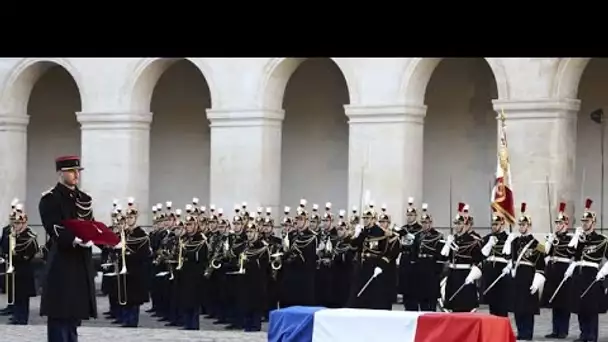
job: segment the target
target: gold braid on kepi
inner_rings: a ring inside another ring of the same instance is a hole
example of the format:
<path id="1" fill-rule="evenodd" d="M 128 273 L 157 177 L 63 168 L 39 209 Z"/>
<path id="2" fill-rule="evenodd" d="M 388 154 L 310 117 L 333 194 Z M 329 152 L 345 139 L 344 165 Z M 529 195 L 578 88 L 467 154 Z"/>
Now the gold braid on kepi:
<path id="1" fill-rule="evenodd" d="M 137 216 L 138 214 L 138 210 L 134 204 L 135 200 L 133 197 L 129 197 L 127 201 L 127 205 L 126 216 Z"/>
<path id="2" fill-rule="evenodd" d="M 532 223 L 531 217 L 530 216 L 526 214 L 527 204 L 524 202 L 522 202 L 520 208 L 521 215 L 520 216 L 518 220 L 519 224 L 521 224 L 526 223 L 531 225 Z"/>
<path id="3" fill-rule="evenodd" d="M 422 208 L 422 213 L 420 218 L 421 222 L 424 222 L 429 223 L 432 221 L 432 217 L 428 212 L 428 204 L 426 203 L 422 203 L 421 210 Z"/>
<path id="4" fill-rule="evenodd" d="M 381 222 L 391 222 L 391 219 L 389 214 L 388 216 L 386 204 L 383 204 L 381 207 L 381 212 L 378 216 L 378 221 Z"/>
<path id="5" fill-rule="evenodd" d="M 560 202 L 558 209 L 558 214 L 555 221 L 557 223 L 563 223 L 561 222 L 567 223 L 569 222 L 569 218 L 565 212 L 566 208 L 566 203 L 564 202 Z"/>
<path id="6" fill-rule="evenodd" d="M 417 212 L 416 208 L 414 206 L 414 199 L 413 197 L 409 197 L 408 200 L 408 206 L 406 210 L 406 213 L 409 214 L 416 214 Z"/>
<path id="7" fill-rule="evenodd" d="M 596 213 L 590 209 L 593 202 L 592 200 L 588 198 L 585 203 L 585 208 L 582 216 L 581 221 L 591 221 L 595 222 L 596 218 Z"/>

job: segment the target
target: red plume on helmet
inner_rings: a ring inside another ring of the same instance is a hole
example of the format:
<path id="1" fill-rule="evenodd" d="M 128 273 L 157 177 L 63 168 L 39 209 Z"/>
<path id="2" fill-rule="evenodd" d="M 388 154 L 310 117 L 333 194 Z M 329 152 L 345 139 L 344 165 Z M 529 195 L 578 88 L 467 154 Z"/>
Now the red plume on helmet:
<path id="1" fill-rule="evenodd" d="M 459 202 L 458 207 L 458 212 L 463 212 L 465 205 L 465 203 L 461 202 Z"/>
<path id="2" fill-rule="evenodd" d="M 588 198 L 587 200 L 586 198 L 585 205 L 585 210 L 589 210 L 590 209 L 593 202 L 592 200 Z"/>
<path id="3" fill-rule="evenodd" d="M 565 202 L 561 202 L 559 205 L 559 207 L 558 212 L 560 213 L 564 213 L 566 208 L 566 204 Z"/>
<path id="4" fill-rule="evenodd" d="M 525 214 L 527 205 L 525 202 L 522 202 L 521 205 L 520 210 L 522 214 Z"/>

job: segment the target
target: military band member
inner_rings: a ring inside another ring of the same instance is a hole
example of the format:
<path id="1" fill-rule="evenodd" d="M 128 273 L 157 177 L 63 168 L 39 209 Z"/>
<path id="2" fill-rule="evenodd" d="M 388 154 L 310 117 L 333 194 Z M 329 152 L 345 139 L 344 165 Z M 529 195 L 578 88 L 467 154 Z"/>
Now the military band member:
<path id="1" fill-rule="evenodd" d="M 496 213 L 492 214 L 491 233 L 483 237 L 481 244 L 483 245 L 481 252 L 485 258 L 482 270 L 482 280 L 483 284 L 485 301 L 488 305 L 490 314 L 503 317 L 508 317 L 510 300 L 509 297 L 510 276 L 502 273 L 512 257 L 504 253 L 504 246 L 507 241 L 509 234 L 504 231 L 505 223 L 504 217 Z"/>
<path id="2" fill-rule="evenodd" d="M 179 241 L 178 260 L 176 271 L 180 274 L 179 278 L 178 305 L 181 313 L 183 326 L 185 330 L 200 330 L 199 319 L 202 297 L 205 294 L 201 290 L 203 286 L 203 277 L 207 261 L 208 253 L 205 235 L 199 232 L 197 218 L 193 212 L 185 217 L 185 230 Z"/>
<path id="3" fill-rule="evenodd" d="M 239 212 L 238 207 L 236 207 L 234 217 L 232 218 L 233 226 L 227 237 L 228 241 L 228 247 L 223 268 L 227 275 L 226 280 L 222 287 L 222 305 L 225 309 L 227 322 L 231 323 L 225 328 L 230 329 L 242 329 L 243 325 L 243 314 L 242 309 L 238 305 L 238 298 L 237 294 L 241 285 L 242 277 L 236 277 L 232 275 L 240 269 L 239 257 L 246 246 L 247 238 L 245 234 L 244 226 L 249 222 L 243 222 Z M 263 222 L 264 218 L 256 215 L 254 219 L 255 222 Z M 264 209 L 259 208 L 258 213 Z M 223 223 L 229 225 L 228 221 Z"/>
<path id="4" fill-rule="evenodd" d="M 309 229 L 309 215 L 306 209 L 307 200 L 302 199 L 294 217 L 295 225 L 295 230 L 288 238 L 288 242 L 284 247 L 282 275 L 281 294 L 282 298 L 281 307 L 298 306 L 311 306 L 315 304 L 315 277 L 317 261 L 317 235 Z"/>
<path id="5" fill-rule="evenodd" d="M 274 220 L 272 217 L 272 213 L 271 208 L 266 208 L 266 216 L 260 234 L 260 238 L 267 243 L 271 259 L 271 267 L 267 268 L 268 272 L 267 277 L 267 290 L 268 306 L 266 311 L 263 316 L 263 320 L 268 320 L 270 311 L 278 309 L 279 300 L 280 271 L 282 266 L 282 239 L 274 235 Z"/>
<path id="6" fill-rule="evenodd" d="M 238 257 L 240 265 L 237 276 L 244 278 L 240 282 L 240 288 L 239 305 L 243 311 L 243 321 L 244 331 L 249 332 L 261 331 L 261 319 L 267 308 L 267 276 L 270 263 L 268 246 L 264 241 L 259 239 L 259 232 L 255 222 L 250 221 L 245 227 L 246 237 L 247 241 L 245 247 Z"/>
<path id="7" fill-rule="evenodd" d="M 72 219 L 93 220 L 92 199 L 89 195 L 81 191 L 77 186 L 82 168 L 78 157 L 71 156 L 57 158 L 55 162 L 59 180 L 56 186 L 43 194 L 39 204 L 40 218 L 47 233 L 53 241 L 47 263 L 46 277 L 43 287 L 41 300 L 40 315 L 48 317 L 47 324 L 48 342 L 68 341 L 73 342 L 78 340 L 77 327 L 82 319 L 97 318 L 97 312 L 92 254 L 91 248 L 94 243 L 82 241 L 62 225 L 63 220 Z"/>
<path id="8" fill-rule="evenodd" d="M 415 261 L 416 263 L 417 246 L 416 239 L 421 229 L 421 225 L 418 221 L 418 214 L 414 204 L 414 197 L 408 198 L 408 206 L 406 210 L 406 224 L 398 229 L 401 252 L 399 260 L 399 277 L 398 282 L 399 292 L 403 297 L 403 304 L 406 311 L 418 311 L 420 307 L 420 303 L 416 299 L 416 288 L 419 283 L 415 276 L 416 268 Z M 437 302 L 434 298 L 432 302 Z"/>
<path id="9" fill-rule="evenodd" d="M 357 225 L 351 244 L 358 250 L 356 262 L 355 273 L 350 303 L 351 307 L 360 308 L 391 310 L 392 306 L 395 285 L 396 265 L 395 261 L 399 252 L 399 236 L 393 233 L 390 227 L 390 218 L 384 208 L 379 216 L 373 209 L 373 203 L 362 213 L 363 225 Z"/>
<path id="10" fill-rule="evenodd" d="M 150 309 L 145 311 L 154 315 L 154 314 L 158 312 L 160 302 L 158 284 L 156 274 L 158 273 L 157 266 L 155 262 L 160 241 L 160 232 L 162 231 L 161 226 L 159 223 L 159 208 L 155 204 L 152 208 L 152 229 L 149 233 L 150 243 L 150 247 L 152 251 L 149 276 L 149 285 L 150 299 L 152 304 Z"/>
<path id="11" fill-rule="evenodd" d="M 14 198 L 11 203 L 11 208 L 9 216 L 9 224 L 2 229 L 2 235 L 0 238 L 0 254 L 6 254 L 2 250 L 2 246 L 6 244 L 5 240 L 8 241 L 9 233 L 10 235 L 11 228 L 14 223 L 14 219 L 18 211 L 22 210 L 22 204 L 20 204 L 18 199 Z M 3 275 L 0 275 L 0 288 L 2 291 L 2 293 L 6 293 L 6 284 L 5 277 L 6 267 L 6 263 L 0 263 L 0 271 Z M 8 303 L 6 307 L 0 310 L 0 315 L 12 315 L 12 310 L 13 304 Z"/>
<path id="12" fill-rule="evenodd" d="M 315 296 L 317 301 L 317 305 L 325 307 L 331 306 L 332 299 L 331 284 L 334 278 L 332 267 L 333 249 L 333 245 L 335 242 L 335 231 L 332 225 L 333 215 L 331 212 L 331 203 L 327 201 L 325 208 L 325 212 L 320 219 L 320 228 L 318 231 L 318 238 L 319 244 L 317 250 L 317 267 Z"/>
<path id="13" fill-rule="evenodd" d="M 447 276 L 445 286 L 445 294 L 444 305 L 445 309 L 455 312 L 468 312 L 477 310 L 479 304 L 477 287 L 475 281 L 481 277 L 482 273 L 480 268 L 483 257 L 481 250 L 481 237 L 472 228 L 473 222 L 473 218 L 469 213 L 468 205 L 459 202 L 458 213 L 453 221 L 456 231 L 456 236 L 450 235 L 448 236 L 440 253 L 449 260 Z"/>
<path id="14" fill-rule="evenodd" d="M 576 263 L 567 270 L 566 277 L 572 277 L 573 307 L 572 311 L 578 315 L 580 335 L 576 342 L 598 341 L 598 323 L 599 313 L 605 313 L 605 291 L 602 280 L 608 275 L 608 262 L 599 270 L 600 264 L 604 258 L 608 257 L 608 239 L 595 231 L 596 217 L 595 212 L 591 211 L 592 200 L 586 199 L 585 208 L 581 221 L 582 227 L 575 232 L 569 245 L 574 250 Z"/>
<path id="15" fill-rule="evenodd" d="M 128 198 L 128 206 L 125 213 L 124 240 L 123 245 L 119 244 L 120 250 L 124 257 L 125 264 L 121 272 L 126 274 L 125 280 L 126 284 L 126 303 L 123 307 L 121 320 L 124 327 L 137 327 L 139 323 L 140 306 L 149 301 L 148 282 L 149 277 L 148 273 L 151 254 L 150 241 L 148 234 L 142 228 L 137 225 L 138 209 L 135 207 L 133 198 Z"/>
<path id="16" fill-rule="evenodd" d="M 118 281 L 117 276 L 119 271 L 118 266 L 119 255 L 118 250 L 108 246 L 101 247 L 101 258 L 102 262 L 101 266 L 103 275 L 102 280 L 102 292 L 108 296 L 109 307 L 109 311 L 103 313 L 105 317 L 111 319 L 118 319 L 120 316 L 120 306 L 118 300 Z M 114 199 L 111 215 L 111 223 L 109 226 L 117 236 L 120 236 L 120 229 L 117 216 L 122 213 L 118 204 L 118 200 Z"/>
<path id="17" fill-rule="evenodd" d="M 225 273 L 224 260 L 229 250 L 229 242 L 225 231 L 226 229 L 221 217 L 223 213 L 222 211 L 215 212 L 215 205 L 210 205 L 210 214 L 208 220 L 209 234 L 208 238 L 209 250 L 210 255 L 208 257 L 210 261 L 205 273 L 207 280 L 208 314 L 217 320 L 213 324 L 227 324 L 228 322 L 226 309 L 223 302 L 223 286 L 225 279 Z"/>
<path id="18" fill-rule="evenodd" d="M 440 252 L 442 246 L 441 242 L 443 235 L 433 228 L 433 218 L 428 212 L 428 204 L 423 203 L 420 219 L 421 228 L 416 239 L 416 260 L 414 274 L 414 302 L 418 304 L 417 310 L 422 311 L 436 311 L 437 303 L 437 298 L 439 298 L 439 290 L 440 278 L 443 267 L 443 263 L 439 262 L 442 258 Z"/>
<path id="19" fill-rule="evenodd" d="M 552 332 L 544 337 L 549 338 L 557 338 L 562 339 L 566 338 L 569 332 L 571 303 L 571 282 L 563 278 L 567 270 L 573 262 L 573 254 L 574 250 L 568 247 L 571 237 L 568 233 L 569 222 L 569 218 L 565 213 L 566 203 L 562 202 L 559 207 L 558 215 L 555 221 L 554 233 L 548 235 L 545 244 L 546 260 L 546 267 L 545 271 L 546 281 L 541 302 L 542 304 L 552 308 Z"/>
<path id="20" fill-rule="evenodd" d="M 532 340 L 534 331 L 534 316 L 540 314 L 540 293 L 542 293 L 545 280 L 544 274 L 545 264 L 545 259 L 544 247 L 532 234 L 532 220 L 530 216 L 526 214 L 526 203 L 521 203 L 521 215 L 518 220 L 519 228 L 519 236 L 514 239 L 511 244 L 511 262 L 506 266 L 512 276 L 512 312 L 514 313 L 517 330 L 517 340 Z"/>
<path id="21" fill-rule="evenodd" d="M 332 259 L 331 276 L 332 274 L 330 302 L 327 307 L 334 308 L 342 308 L 347 306 L 349 298 L 349 294 L 352 292 L 351 288 L 353 273 L 353 266 L 356 250 L 351 244 L 352 232 L 348 225 L 345 215 L 345 210 L 340 210 L 337 224 L 335 227 L 335 240 L 332 249 Z"/>
<path id="22" fill-rule="evenodd" d="M 28 325 L 30 298 L 36 296 L 36 292 L 32 262 L 33 258 L 39 250 L 37 241 L 37 237 L 27 225 L 27 215 L 21 210 L 17 210 L 12 219 L 12 226 L 8 237 L 2 240 L 2 250 L 7 254 L 2 256 L 7 266 L 6 275 L 6 290 L 9 303 L 13 303 L 12 312 L 12 317 L 8 324 L 23 325 Z"/>

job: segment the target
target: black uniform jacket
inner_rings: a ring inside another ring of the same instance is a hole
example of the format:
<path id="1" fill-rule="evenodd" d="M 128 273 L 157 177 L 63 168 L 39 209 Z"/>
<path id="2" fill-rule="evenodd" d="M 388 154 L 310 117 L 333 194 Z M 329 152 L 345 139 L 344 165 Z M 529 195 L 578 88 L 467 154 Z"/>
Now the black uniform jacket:
<path id="1" fill-rule="evenodd" d="M 43 194 L 39 204 L 39 210 L 42 223 L 47 233 L 52 241 L 46 267 L 41 302 L 40 314 L 51 318 L 74 319 L 85 319 L 97 317 L 94 277 L 95 272 L 92 257 L 92 248 L 85 248 L 73 243 L 75 235 L 61 225 L 63 221 L 69 219 L 76 219 L 93 220 L 91 205 L 92 201 L 91 197 L 77 188 L 71 189 L 59 183 L 55 187 Z"/>

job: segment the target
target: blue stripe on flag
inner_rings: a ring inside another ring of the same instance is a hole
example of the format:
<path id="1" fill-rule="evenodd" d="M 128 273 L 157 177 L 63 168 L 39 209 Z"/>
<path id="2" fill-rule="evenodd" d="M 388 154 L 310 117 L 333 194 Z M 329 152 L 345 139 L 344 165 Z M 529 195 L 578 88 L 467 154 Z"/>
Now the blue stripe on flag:
<path id="1" fill-rule="evenodd" d="M 315 312 L 327 309 L 323 307 L 315 307 L 295 306 L 282 309 L 275 310 L 270 313 L 269 321 L 268 342 L 308 342 L 312 341 L 312 337 L 314 324 L 314 316 Z"/>

